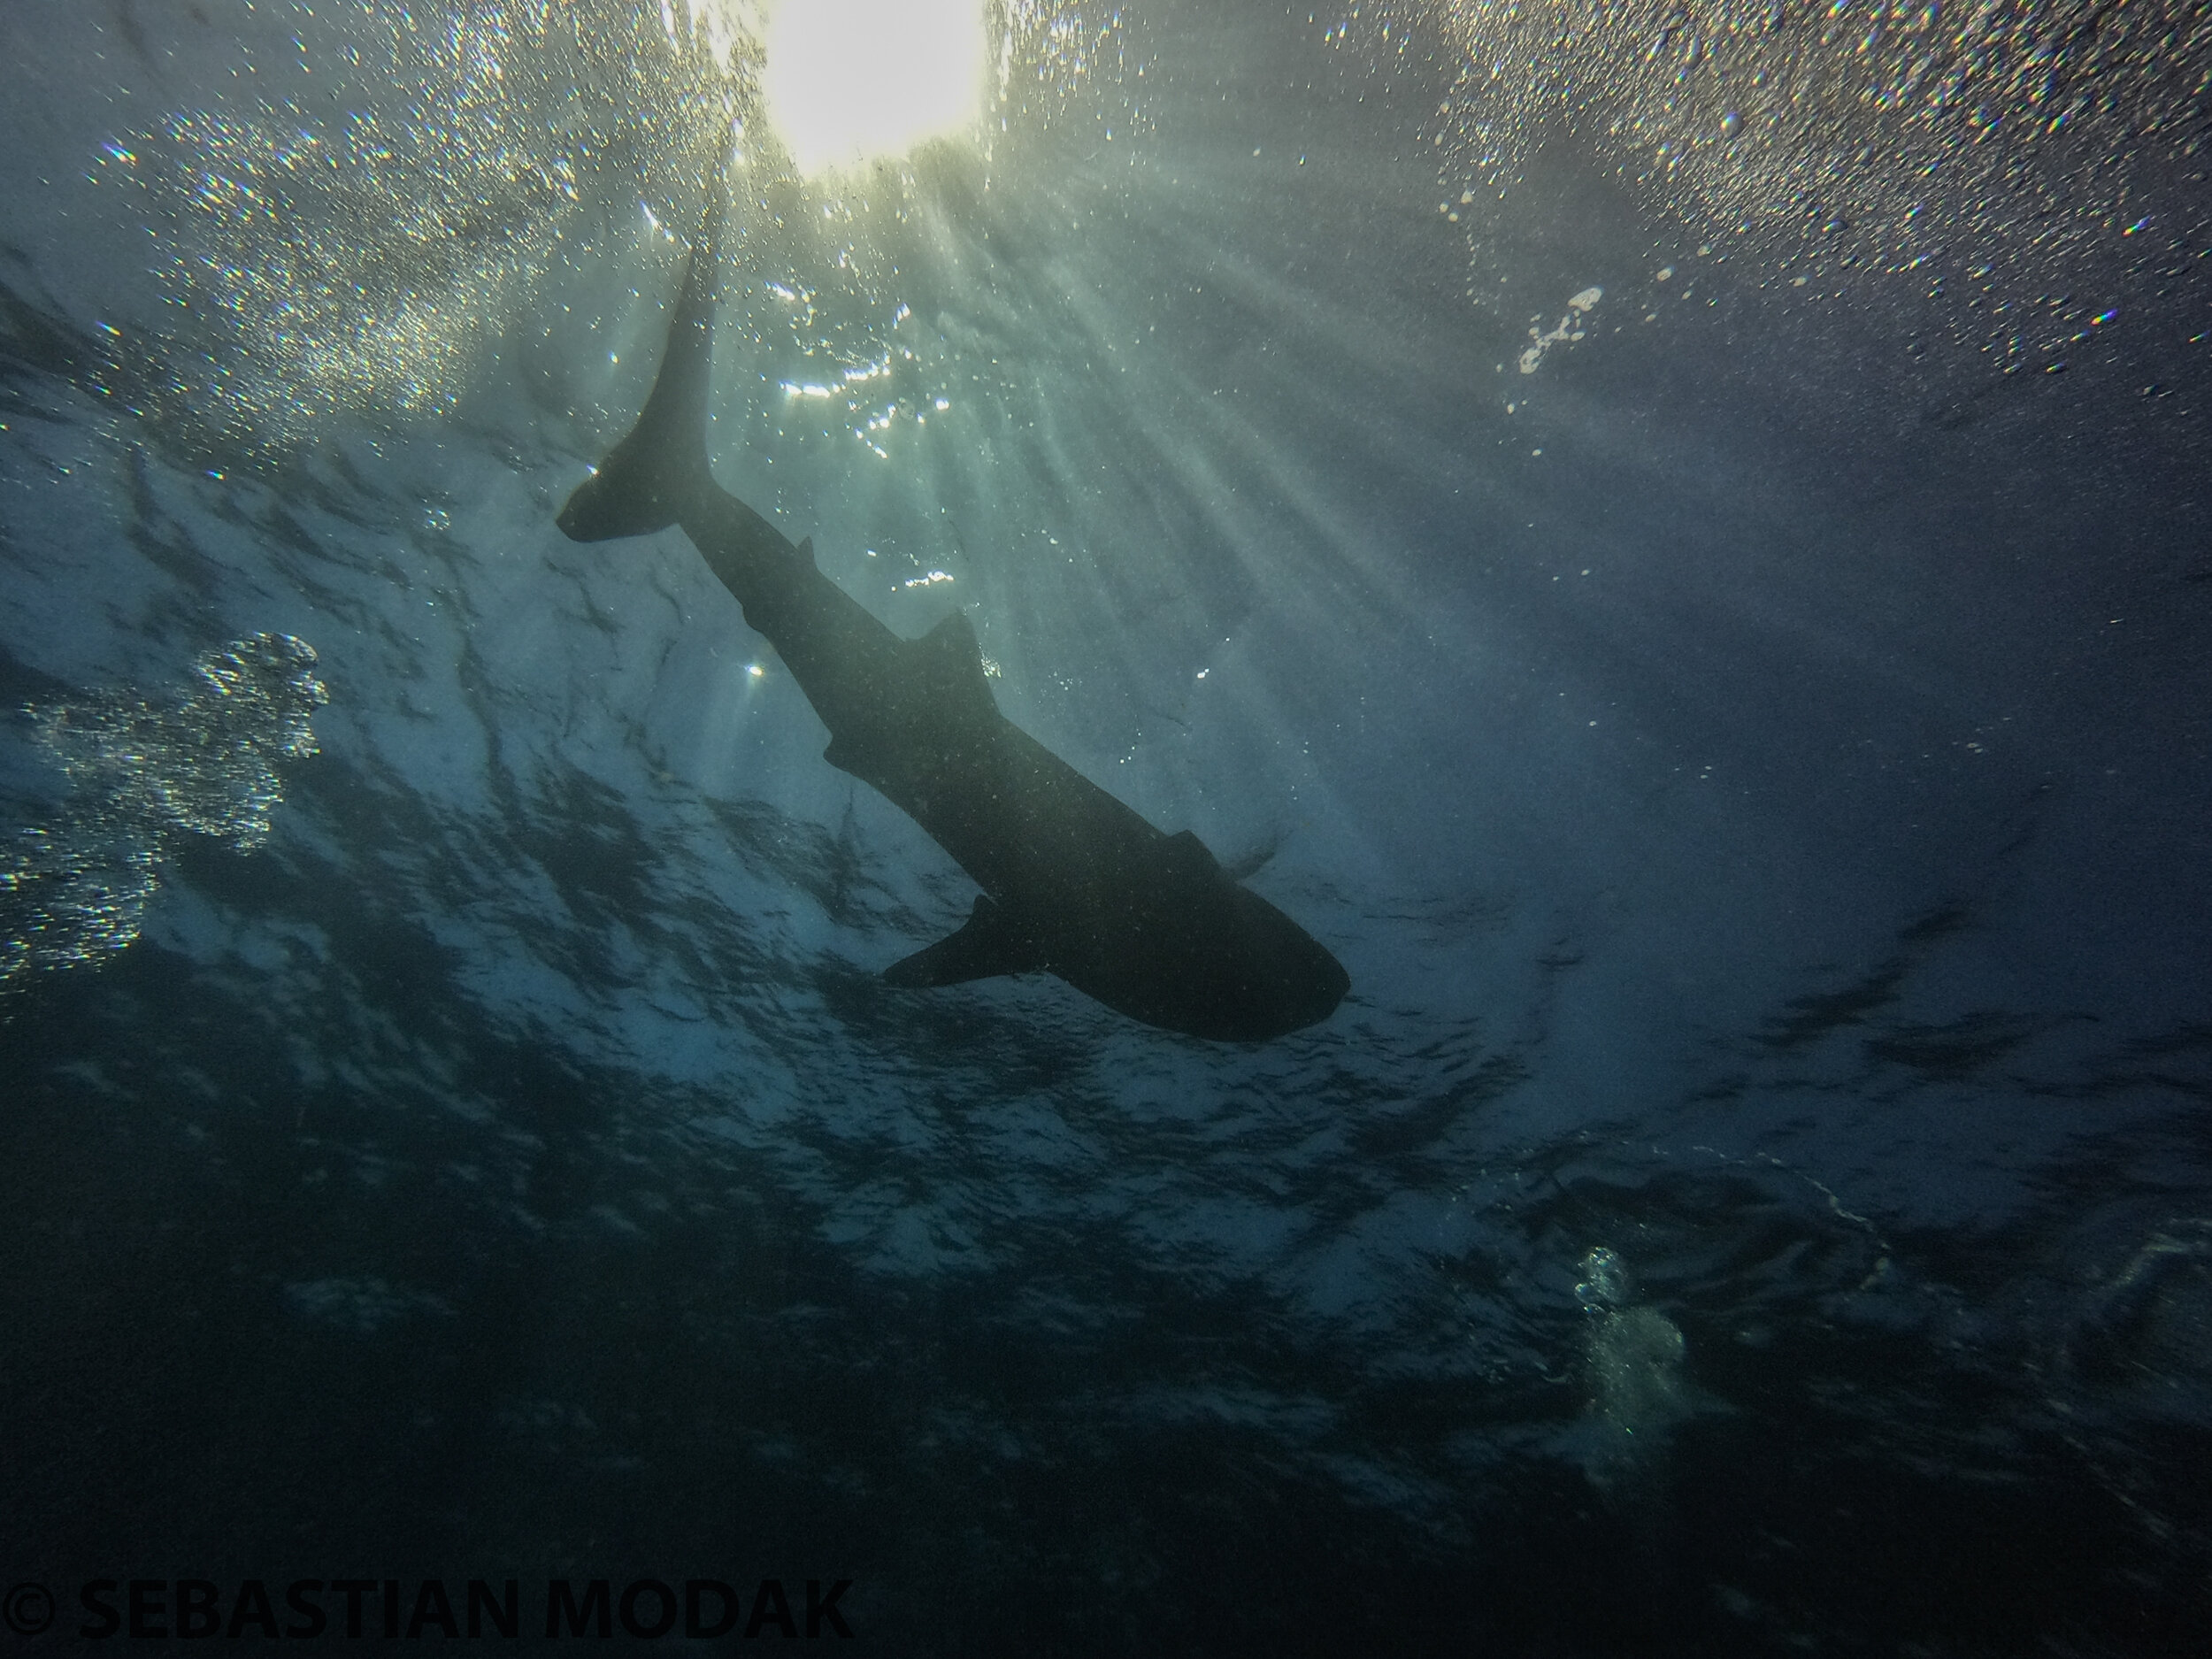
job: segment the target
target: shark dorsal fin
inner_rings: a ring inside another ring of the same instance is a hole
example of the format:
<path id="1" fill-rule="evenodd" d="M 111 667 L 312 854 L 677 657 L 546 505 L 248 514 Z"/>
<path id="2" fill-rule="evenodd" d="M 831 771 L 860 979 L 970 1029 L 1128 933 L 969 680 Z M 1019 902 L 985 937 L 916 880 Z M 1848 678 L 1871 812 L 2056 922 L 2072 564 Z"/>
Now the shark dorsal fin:
<path id="1" fill-rule="evenodd" d="M 798 548 L 799 556 L 805 565 L 811 566 L 815 564 L 814 545 L 810 537 L 803 538 Z"/>
<path id="2" fill-rule="evenodd" d="M 920 639 L 904 641 L 899 646 L 913 672 L 873 721 L 850 721 L 835 732 L 824 757 L 829 764 L 882 791 L 894 791 L 900 778 L 910 775 L 918 741 L 926 749 L 942 737 L 930 735 L 933 724 L 951 717 L 954 729 L 966 734 L 959 741 L 972 741 L 979 728 L 999 720 L 972 628 L 963 612 L 954 611 Z M 810 557 L 811 541 L 801 544 L 800 554 Z"/>
<path id="3" fill-rule="evenodd" d="M 1043 969 L 1043 953 L 1027 929 L 1019 926 L 1006 909 L 995 903 L 987 895 L 978 895 L 967 922 L 955 933 L 893 964 L 882 973 L 887 983 L 903 988 L 927 988 Z"/>
<path id="4" fill-rule="evenodd" d="M 1214 878 L 1223 874 L 1222 869 L 1215 856 L 1193 831 L 1187 829 L 1164 839 L 1163 852 L 1171 870 L 1186 878 Z"/>
<path id="5" fill-rule="evenodd" d="M 935 694 L 953 701 L 995 710 L 974 628 L 964 611 L 955 610 L 909 648 L 921 657 L 925 672 Z"/>

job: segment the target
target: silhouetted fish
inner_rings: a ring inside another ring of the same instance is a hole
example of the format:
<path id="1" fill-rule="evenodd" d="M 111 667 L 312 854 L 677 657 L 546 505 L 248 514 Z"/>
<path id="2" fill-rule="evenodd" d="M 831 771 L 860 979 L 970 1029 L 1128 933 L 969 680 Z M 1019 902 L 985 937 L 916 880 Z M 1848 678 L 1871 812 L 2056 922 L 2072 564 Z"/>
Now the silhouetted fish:
<path id="1" fill-rule="evenodd" d="M 1221 1041 L 1270 1040 L 1327 1018 L 1348 990 L 1348 976 L 1331 953 L 1280 911 L 1236 882 L 1191 831 L 1164 834 L 1005 719 L 995 705 L 971 623 L 957 611 L 918 641 L 902 640 L 816 569 L 810 541 L 796 546 L 712 480 L 704 446 L 720 220 L 718 202 L 690 256 L 657 383 L 635 426 L 565 505 L 557 524 L 571 539 L 589 542 L 681 526 L 755 627 L 771 641 L 833 736 L 824 758 L 878 790 L 931 834 L 983 890 L 961 929 L 886 970 L 890 985 L 920 988 L 1032 971 L 1049 972 L 1121 1013 L 1157 1026 Z"/>

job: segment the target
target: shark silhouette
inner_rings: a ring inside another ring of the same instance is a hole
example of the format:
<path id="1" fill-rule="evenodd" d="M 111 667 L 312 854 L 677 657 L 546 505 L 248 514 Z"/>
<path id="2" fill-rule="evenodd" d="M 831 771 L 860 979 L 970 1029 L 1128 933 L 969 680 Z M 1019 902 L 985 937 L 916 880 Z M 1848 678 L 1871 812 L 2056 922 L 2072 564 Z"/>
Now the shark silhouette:
<path id="1" fill-rule="evenodd" d="M 557 523 L 572 541 L 596 541 L 681 527 L 756 630 L 770 641 L 832 735 L 825 760 L 880 792 L 930 834 L 983 890 L 962 928 L 883 972 L 889 985 L 921 988 L 1037 971 L 1050 972 L 1117 1011 L 1155 1026 L 1219 1041 L 1273 1039 L 1327 1018 L 1349 988 L 1348 975 L 1332 954 L 1282 912 L 1233 879 L 1192 831 L 1165 834 L 1007 720 L 995 707 L 971 622 L 956 611 L 918 641 L 900 638 L 817 569 L 810 539 L 795 547 L 764 518 L 713 482 L 705 448 L 713 314 L 718 288 L 720 207 L 716 205 L 689 257 L 657 381 L 636 425 L 564 506 Z"/>

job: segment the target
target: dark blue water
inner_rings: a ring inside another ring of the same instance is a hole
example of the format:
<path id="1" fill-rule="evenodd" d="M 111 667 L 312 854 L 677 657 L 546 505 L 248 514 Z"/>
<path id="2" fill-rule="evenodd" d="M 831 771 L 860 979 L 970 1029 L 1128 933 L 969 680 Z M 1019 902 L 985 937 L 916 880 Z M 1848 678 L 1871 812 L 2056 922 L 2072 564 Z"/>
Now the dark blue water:
<path id="1" fill-rule="evenodd" d="M 1479 7 L 1008 6 L 987 142 L 940 146 L 834 185 L 785 174 L 746 77 L 669 40 L 657 7 L 15 0 L 0 113 L 0 1571 L 27 1652 L 84 1645 L 83 1586 L 211 1584 L 228 1619 L 250 1581 L 397 1580 L 403 1628 L 425 1581 L 516 1580 L 532 1646 L 551 1580 L 780 1582 L 801 1626 L 814 1579 L 868 1652 L 2116 1655 L 2198 1652 L 2212 1601 L 2212 547 L 2205 529 L 2212 271 L 2199 18 L 2005 14 L 1970 51 L 1931 19 L 1578 8 L 1570 42 Z M 966 609 L 1007 715 L 1165 829 L 1188 828 L 1342 958 L 1354 991 L 1329 1022 L 1271 1045 L 1215 1046 L 1133 1025 L 1046 976 L 900 993 L 879 970 L 959 925 L 975 889 L 913 824 L 820 757 L 824 728 L 683 538 L 576 547 L 551 517 L 642 401 L 707 167 L 743 119 L 710 445 L 717 472 L 903 634 Z"/>

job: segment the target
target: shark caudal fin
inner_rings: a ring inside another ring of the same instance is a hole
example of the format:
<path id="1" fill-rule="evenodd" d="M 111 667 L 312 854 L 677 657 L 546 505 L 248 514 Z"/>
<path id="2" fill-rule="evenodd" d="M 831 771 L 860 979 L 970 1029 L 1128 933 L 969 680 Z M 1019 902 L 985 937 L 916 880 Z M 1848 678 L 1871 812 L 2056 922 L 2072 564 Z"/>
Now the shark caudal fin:
<path id="1" fill-rule="evenodd" d="M 726 189 L 718 173 L 700 235 L 691 250 L 655 386 L 634 426 L 565 504 L 556 522 L 569 539 L 588 542 L 647 534 L 677 523 L 695 493 L 710 481 L 705 441 L 714 308 L 719 288 L 719 244 Z"/>

